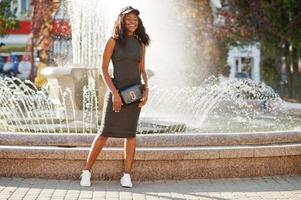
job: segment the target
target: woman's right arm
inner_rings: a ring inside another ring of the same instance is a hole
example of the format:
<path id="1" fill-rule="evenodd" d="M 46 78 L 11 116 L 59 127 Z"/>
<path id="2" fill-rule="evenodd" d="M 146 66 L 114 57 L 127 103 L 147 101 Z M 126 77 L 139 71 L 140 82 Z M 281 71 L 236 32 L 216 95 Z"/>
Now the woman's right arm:
<path id="1" fill-rule="evenodd" d="M 102 66 L 101 70 L 102 74 L 102 77 L 106 85 L 112 94 L 113 108 L 113 109 L 115 112 L 119 112 L 121 110 L 122 102 L 121 98 L 118 92 L 118 91 L 113 83 L 111 78 L 108 72 L 109 65 L 114 49 L 116 42 L 113 38 L 110 38 L 106 44 L 105 47 L 102 58 Z"/>

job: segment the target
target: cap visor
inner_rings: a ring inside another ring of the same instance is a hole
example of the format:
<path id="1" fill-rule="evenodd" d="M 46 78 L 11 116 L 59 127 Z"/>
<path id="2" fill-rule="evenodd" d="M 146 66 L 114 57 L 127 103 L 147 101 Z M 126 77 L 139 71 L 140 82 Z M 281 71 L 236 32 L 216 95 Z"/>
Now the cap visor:
<path id="1" fill-rule="evenodd" d="M 141 13 L 136 9 L 129 9 L 131 10 L 127 10 L 121 13 L 123 14 L 127 14 L 133 12 L 138 15 Z"/>

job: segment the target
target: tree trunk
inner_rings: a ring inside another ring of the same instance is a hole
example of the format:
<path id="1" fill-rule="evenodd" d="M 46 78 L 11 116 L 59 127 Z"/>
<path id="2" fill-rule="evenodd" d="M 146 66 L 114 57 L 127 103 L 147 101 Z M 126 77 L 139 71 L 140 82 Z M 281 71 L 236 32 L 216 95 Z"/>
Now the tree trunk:
<path id="1" fill-rule="evenodd" d="M 294 45 L 291 54 L 292 52 L 292 64 L 293 68 L 292 79 L 292 98 L 296 99 L 297 101 L 298 97 L 298 87 L 299 71 L 299 62 L 298 64 L 299 58 L 299 54 L 298 50 Z"/>
<path id="2" fill-rule="evenodd" d="M 285 55 L 286 61 L 285 59 L 286 65 L 287 80 L 288 82 L 287 81 L 288 94 L 288 98 L 292 98 L 292 74 L 291 70 L 292 58 L 291 54 L 289 50 L 289 46 L 288 42 L 285 46 Z"/>

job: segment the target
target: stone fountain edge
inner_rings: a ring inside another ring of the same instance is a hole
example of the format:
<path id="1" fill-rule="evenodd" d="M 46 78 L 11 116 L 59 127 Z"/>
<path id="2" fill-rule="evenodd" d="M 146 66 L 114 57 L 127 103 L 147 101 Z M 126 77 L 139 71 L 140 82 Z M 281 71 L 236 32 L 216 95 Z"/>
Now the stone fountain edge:
<path id="1" fill-rule="evenodd" d="M 137 147 L 160 147 L 195 146 L 216 146 L 239 145 L 258 145 L 269 144 L 292 143 L 301 142 L 301 130 L 294 130 L 290 131 L 280 131 L 258 132 L 227 133 L 185 133 L 163 134 L 137 134 Z M 22 133 L 0 132 L 0 145 L 12 145 L 35 146 L 59 146 L 82 147 L 87 147 L 91 145 L 96 134 L 69 134 L 53 133 L 49 134 L 43 133 Z M 119 138 L 109 138 L 106 147 L 119 147 L 123 146 L 124 139 Z"/>

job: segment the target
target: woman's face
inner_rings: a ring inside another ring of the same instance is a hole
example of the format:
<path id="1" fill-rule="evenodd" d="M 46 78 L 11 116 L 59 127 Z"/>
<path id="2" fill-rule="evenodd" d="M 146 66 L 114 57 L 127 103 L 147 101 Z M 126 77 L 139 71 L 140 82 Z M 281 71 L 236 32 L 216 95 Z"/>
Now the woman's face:
<path id="1" fill-rule="evenodd" d="M 129 34 L 133 34 L 136 30 L 138 27 L 138 16 L 134 13 L 133 12 L 131 13 L 126 14 L 124 18 L 125 22 L 125 26 Z"/>

